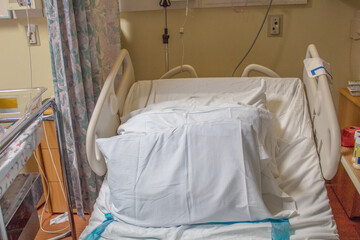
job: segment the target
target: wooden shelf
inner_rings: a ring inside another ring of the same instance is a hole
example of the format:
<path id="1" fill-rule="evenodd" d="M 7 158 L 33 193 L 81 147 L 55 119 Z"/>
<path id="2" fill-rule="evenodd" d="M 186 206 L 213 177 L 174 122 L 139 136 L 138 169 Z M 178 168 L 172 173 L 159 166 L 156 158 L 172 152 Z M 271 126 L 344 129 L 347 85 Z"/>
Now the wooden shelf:
<path id="1" fill-rule="evenodd" d="M 340 91 L 339 103 L 338 116 L 340 128 L 342 129 L 346 127 L 355 125 L 356 126 L 360 126 L 360 97 L 357 97 L 351 96 L 347 88 L 341 88 Z"/>
<path id="2" fill-rule="evenodd" d="M 360 170 L 354 168 L 352 160 L 353 148 L 351 147 L 342 147 L 342 152 L 341 163 L 335 176 L 331 181 L 331 186 L 338 199 L 346 213 L 349 218 L 360 217 Z M 351 96 L 347 88 L 342 88 L 340 91 L 338 115 L 339 124 L 341 129 L 350 126 L 360 126 L 360 97 Z"/>
<path id="3" fill-rule="evenodd" d="M 360 97 L 358 97 L 352 96 L 347 88 L 341 88 L 340 91 L 341 94 L 343 95 L 358 107 L 360 107 Z"/>

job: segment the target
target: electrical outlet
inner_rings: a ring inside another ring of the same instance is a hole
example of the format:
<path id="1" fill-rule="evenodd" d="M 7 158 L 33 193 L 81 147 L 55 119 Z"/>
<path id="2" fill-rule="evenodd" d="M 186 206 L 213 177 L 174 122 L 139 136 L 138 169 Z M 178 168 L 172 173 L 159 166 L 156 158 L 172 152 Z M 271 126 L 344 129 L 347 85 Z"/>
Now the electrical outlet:
<path id="1" fill-rule="evenodd" d="M 30 24 L 28 30 L 28 26 L 25 26 L 26 34 L 26 35 L 28 39 L 28 43 L 31 45 L 39 45 L 39 37 L 37 29 L 37 26 L 34 24 Z"/>
<path id="2" fill-rule="evenodd" d="M 268 20 L 268 36 L 279 36 L 279 38 L 282 34 L 282 24 L 283 16 L 281 15 L 269 15 Z"/>
<path id="3" fill-rule="evenodd" d="M 37 40 L 36 33 L 35 32 L 31 32 L 29 38 L 29 42 L 31 45 L 36 44 L 37 44 Z"/>

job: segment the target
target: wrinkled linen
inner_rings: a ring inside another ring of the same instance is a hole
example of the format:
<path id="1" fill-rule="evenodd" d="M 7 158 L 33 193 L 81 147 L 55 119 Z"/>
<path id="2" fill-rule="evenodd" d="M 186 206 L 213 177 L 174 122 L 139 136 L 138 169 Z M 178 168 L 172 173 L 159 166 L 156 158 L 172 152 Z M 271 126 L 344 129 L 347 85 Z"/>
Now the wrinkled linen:
<path id="1" fill-rule="evenodd" d="M 123 111 L 123 121 L 143 111 L 146 106 L 146 111 L 153 109 L 151 108 L 162 108 L 162 103 L 182 99 L 194 100 L 192 101 L 186 101 L 188 107 L 194 107 L 197 105 L 210 106 L 220 106 L 225 103 L 245 104 L 260 108 L 266 109 L 266 97 L 265 92 L 266 88 L 265 79 L 254 83 L 250 86 L 244 82 L 240 81 L 231 83 L 230 85 L 225 87 L 217 84 L 213 86 L 209 85 L 207 81 L 201 82 L 199 80 L 197 85 L 192 87 L 190 94 L 184 94 L 183 90 L 188 92 L 189 88 L 181 83 L 188 79 L 178 79 L 181 81 L 177 82 L 172 80 L 143 81 L 134 83 L 130 90 L 125 103 Z M 166 89 L 161 89 L 164 82 Z M 149 105 L 156 103 L 156 105 L 150 106 Z M 232 88 L 237 90 L 235 93 Z M 169 86 L 165 83 L 170 83 Z"/>
<path id="2" fill-rule="evenodd" d="M 124 114 L 151 104 L 182 99 L 192 96 L 217 94 L 221 96 L 224 93 L 239 94 L 247 89 L 257 88 L 263 79 L 265 81 L 266 106 L 273 115 L 273 124 L 277 141 L 275 156 L 279 174 L 276 180 L 281 188 L 297 201 L 298 215 L 289 219 L 293 233 L 289 238 L 293 240 L 314 239 L 339 239 L 336 226 L 329 203 L 312 134 L 312 128 L 307 106 L 306 98 L 301 80 L 294 78 L 270 78 L 256 77 L 254 78 L 212 78 L 159 80 L 153 81 L 138 81 L 132 87 L 127 98 Z M 174 227 L 159 228 L 139 227 L 120 221 L 115 221 L 109 225 L 101 236 L 101 239 L 169 239 L 173 240 L 186 239 L 271 239 L 272 225 L 268 222 L 251 223 L 219 224 L 185 225 Z M 105 214 L 110 212 L 112 208 L 110 201 L 110 192 L 107 178 L 105 178 L 88 225 L 80 236 L 81 240 L 105 220 Z"/>
<path id="3" fill-rule="evenodd" d="M 294 200 L 280 190 L 270 170 L 270 163 L 274 156 L 274 140 L 272 130 L 271 113 L 262 109 L 247 106 L 217 107 L 202 106 L 186 108 L 185 100 L 181 111 L 178 107 L 173 111 L 179 102 L 175 101 L 161 107 L 150 107 L 151 110 L 138 114 L 120 127 L 121 136 L 97 140 L 100 149 L 104 155 L 108 165 L 108 180 L 115 211 L 111 213 L 124 221 L 136 225 L 152 227 L 169 227 L 178 225 L 214 222 L 233 222 L 262 220 L 270 218 L 287 218 L 297 213 Z M 265 197 L 265 204 L 263 200 L 263 193 Z"/>

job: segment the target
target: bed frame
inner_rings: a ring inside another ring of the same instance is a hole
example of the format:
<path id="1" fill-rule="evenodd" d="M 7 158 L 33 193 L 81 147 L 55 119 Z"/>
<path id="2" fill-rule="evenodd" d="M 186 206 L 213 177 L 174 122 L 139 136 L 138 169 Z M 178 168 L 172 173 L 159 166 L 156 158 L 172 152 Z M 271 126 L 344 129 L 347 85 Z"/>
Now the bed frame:
<path id="1" fill-rule="evenodd" d="M 86 139 L 86 148 L 88 160 L 91 168 L 96 174 L 101 176 L 105 174 L 107 170 L 105 161 L 95 142 L 97 138 L 104 138 L 114 136 L 120 123 L 120 116 L 122 116 L 123 109 L 127 94 L 135 81 L 133 66 L 128 51 L 123 49 L 120 53 L 112 69 L 105 82 L 91 118 L 88 129 Z M 320 161 L 323 177 L 328 180 L 332 179 L 337 170 L 340 158 L 340 131 L 334 106 L 328 84 L 328 79 L 326 75 L 321 75 L 315 78 L 310 78 L 304 69 L 303 78 L 307 95 L 309 110 L 313 125 L 314 137 Z M 276 73 L 269 69 L 262 66 L 253 64 L 248 66 L 244 71 L 243 76 L 247 76 L 250 71 L 255 70 L 272 77 L 279 77 Z M 190 66 L 185 65 L 171 70 L 162 77 L 170 78 L 180 72 L 185 71 L 189 72 L 191 77 L 196 77 L 197 75 L 194 69 Z M 313 58 L 320 57 L 314 45 L 309 45 L 305 58 Z M 121 78 L 118 76 L 121 69 L 123 69 Z"/>

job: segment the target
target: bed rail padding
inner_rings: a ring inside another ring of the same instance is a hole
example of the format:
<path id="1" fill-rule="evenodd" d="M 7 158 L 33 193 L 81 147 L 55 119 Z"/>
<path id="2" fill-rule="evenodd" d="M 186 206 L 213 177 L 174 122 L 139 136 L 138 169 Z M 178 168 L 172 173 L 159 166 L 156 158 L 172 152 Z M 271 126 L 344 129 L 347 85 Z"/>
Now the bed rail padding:
<path id="1" fill-rule="evenodd" d="M 92 169 L 97 175 L 101 176 L 105 174 L 107 170 L 104 158 L 103 157 L 95 142 L 97 138 L 104 138 L 114 136 L 116 135 L 116 131 L 120 123 L 120 118 L 127 95 L 130 88 L 135 81 L 134 72 L 131 60 L 127 50 L 123 49 L 117 58 L 112 69 L 105 82 L 97 102 L 88 127 L 86 139 L 86 151 L 89 164 Z M 119 71 L 122 69 L 122 73 Z"/>
<path id="2" fill-rule="evenodd" d="M 314 136 L 317 145 L 317 149 L 320 159 L 320 161 L 323 177 L 328 180 L 333 178 L 337 171 L 340 158 L 340 131 L 336 113 L 329 88 L 327 75 L 321 75 L 317 77 L 309 77 L 304 67 L 303 77 L 309 108 L 313 125 Z M 306 58 L 318 58 L 319 55 L 315 46 L 316 45 L 310 44 L 307 49 Z"/>

